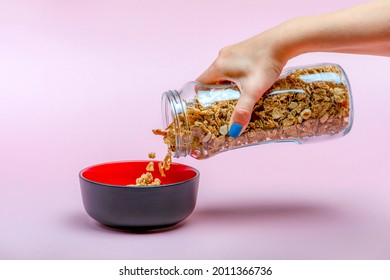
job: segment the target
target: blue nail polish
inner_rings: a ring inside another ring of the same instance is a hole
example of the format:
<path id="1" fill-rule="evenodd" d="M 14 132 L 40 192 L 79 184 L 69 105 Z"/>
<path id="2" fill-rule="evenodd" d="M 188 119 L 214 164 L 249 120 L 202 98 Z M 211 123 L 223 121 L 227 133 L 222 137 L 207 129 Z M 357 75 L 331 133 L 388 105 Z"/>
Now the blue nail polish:
<path id="1" fill-rule="evenodd" d="M 227 133 L 233 138 L 237 138 L 239 135 L 242 129 L 242 126 L 240 124 L 234 123 L 233 123 L 230 128 L 229 132 Z"/>

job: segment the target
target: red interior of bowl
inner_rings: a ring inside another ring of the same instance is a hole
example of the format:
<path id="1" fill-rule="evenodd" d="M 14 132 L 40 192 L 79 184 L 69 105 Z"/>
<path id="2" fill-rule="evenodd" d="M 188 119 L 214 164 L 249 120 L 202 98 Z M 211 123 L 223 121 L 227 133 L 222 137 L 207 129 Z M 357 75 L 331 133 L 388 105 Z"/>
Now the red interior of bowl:
<path id="1" fill-rule="evenodd" d="M 84 169 L 81 173 L 82 177 L 90 181 L 105 184 L 125 186 L 131 184 L 135 184 L 137 178 L 139 178 L 142 174 L 147 172 L 146 167 L 150 161 L 136 161 L 130 162 L 114 162 L 97 165 Z M 162 177 L 158 169 L 158 161 L 154 161 L 154 170 L 152 174 L 154 178 L 159 178 L 162 185 L 176 183 L 189 180 L 197 176 L 198 172 L 194 169 L 188 166 L 180 164 L 172 163 L 169 170 L 165 171 L 166 177 Z"/>

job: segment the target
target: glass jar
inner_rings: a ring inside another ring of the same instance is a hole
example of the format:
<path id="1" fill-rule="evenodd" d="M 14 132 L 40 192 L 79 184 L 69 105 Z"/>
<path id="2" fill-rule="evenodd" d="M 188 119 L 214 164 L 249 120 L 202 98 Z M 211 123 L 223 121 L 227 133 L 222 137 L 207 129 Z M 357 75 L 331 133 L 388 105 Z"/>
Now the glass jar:
<path id="1" fill-rule="evenodd" d="M 313 141 L 336 138 L 346 135 L 350 131 L 353 121 L 353 110 L 350 86 L 344 70 L 338 64 L 320 64 L 310 66 L 286 68 L 278 79 L 254 106 L 250 122 L 246 128 L 239 137 L 233 138 L 228 135 L 230 118 L 240 95 L 238 87 L 234 84 L 207 85 L 196 82 L 188 82 L 180 91 L 172 90 L 162 94 L 162 114 L 165 130 L 158 133 L 164 136 L 164 141 L 168 146 L 174 157 L 183 157 L 189 155 L 197 159 L 205 159 L 222 152 L 248 146 L 268 143 L 287 142 L 305 143 Z"/>

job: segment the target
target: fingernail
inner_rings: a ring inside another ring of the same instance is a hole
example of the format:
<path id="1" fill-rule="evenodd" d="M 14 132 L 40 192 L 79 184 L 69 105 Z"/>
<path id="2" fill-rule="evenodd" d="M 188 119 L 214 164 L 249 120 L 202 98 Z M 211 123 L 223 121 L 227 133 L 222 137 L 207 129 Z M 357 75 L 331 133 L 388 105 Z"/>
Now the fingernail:
<path id="1" fill-rule="evenodd" d="M 242 126 L 240 124 L 234 123 L 233 123 L 230 128 L 229 132 L 227 133 L 233 138 L 237 138 L 239 135 L 242 129 Z"/>

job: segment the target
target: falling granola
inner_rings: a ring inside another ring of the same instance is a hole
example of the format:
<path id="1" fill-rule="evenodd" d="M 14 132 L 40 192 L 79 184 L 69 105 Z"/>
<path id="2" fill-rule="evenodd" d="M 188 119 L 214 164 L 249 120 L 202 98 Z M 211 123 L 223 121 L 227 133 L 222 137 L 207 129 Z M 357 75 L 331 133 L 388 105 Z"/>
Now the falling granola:
<path id="1" fill-rule="evenodd" d="M 130 184 L 126 186 L 157 186 L 161 185 L 161 179 L 156 177 L 154 179 L 152 172 L 156 171 L 155 170 L 154 165 L 156 164 L 152 161 L 147 164 L 146 169 L 146 173 L 144 173 L 138 178 L 136 180 L 135 184 Z M 169 149 L 167 153 L 162 162 L 158 162 L 158 167 L 161 177 L 166 177 L 165 171 L 169 170 L 172 162 L 172 154 L 170 150 Z M 152 152 L 148 154 L 149 158 L 154 159 L 157 155 L 153 152 Z"/>

